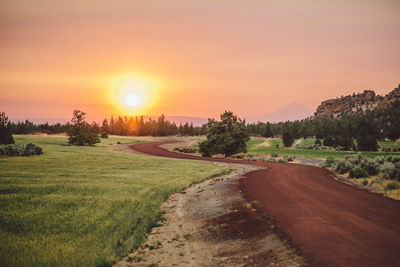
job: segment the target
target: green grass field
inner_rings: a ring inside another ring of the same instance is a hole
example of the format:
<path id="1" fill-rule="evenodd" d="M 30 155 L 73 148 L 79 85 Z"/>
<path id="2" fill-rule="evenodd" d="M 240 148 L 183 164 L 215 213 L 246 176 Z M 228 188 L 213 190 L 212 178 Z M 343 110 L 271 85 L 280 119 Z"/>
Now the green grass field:
<path id="1" fill-rule="evenodd" d="M 378 145 L 383 148 L 384 147 L 400 147 L 400 142 L 398 141 L 378 141 Z M 315 144 L 316 139 L 303 139 L 300 144 L 306 146 L 311 146 Z M 323 142 L 323 140 L 320 141 Z"/>
<path id="2" fill-rule="evenodd" d="M 226 167 L 217 166 L 204 162 L 171 159 L 122 153 L 114 151 L 111 145 L 117 142 L 130 143 L 154 140 L 150 138 L 109 137 L 94 147 L 78 147 L 66 145 L 67 137 L 14 136 L 17 143 L 35 143 L 43 148 L 44 154 L 39 156 L 21 157 L 0 157 L 0 239 L 0 266 L 100 266 L 109 265 L 144 241 L 148 232 L 160 218 L 160 206 L 172 193 L 180 190 L 195 182 L 227 172 Z"/>
<path id="3" fill-rule="evenodd" d="M 248 153 L 261 154 L 269 154 L 276 153 L 279 155 L 293 155 L 301 157 L 326 158 L 328 157 L 343 158 L 347 155 L 354 154 L 358 152 L 343 152 L 339 151 L 319 150 L 312 150 L 289 148 L 284 147 L 281 139 L 275 138 L 269 140 L 270 146 L 265 146 L 259 145 L 265 142 L 265 138 L 256 137 L 252 137 L 250 141 L 247 142 L 247 147 Z M 368 157 L 384 156 L 393 155 L 400 155 L 400 153 L 380 152 L 362 152 L 362 154 Z M 306 145 L 314 141 L 313 139 L 305 139 L 307 140 L 302 140 L 301 144 L 305 144 Z M 279 144 L 279 148 L 276 148 L 276 144 Z"/>

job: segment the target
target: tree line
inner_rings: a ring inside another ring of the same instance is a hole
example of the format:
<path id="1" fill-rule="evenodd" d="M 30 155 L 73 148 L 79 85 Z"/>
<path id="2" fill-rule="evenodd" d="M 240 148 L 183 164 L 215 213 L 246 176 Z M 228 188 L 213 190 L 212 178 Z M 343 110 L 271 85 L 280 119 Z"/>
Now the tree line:
<path id="1" fill-rule="evenodd" d="M 181 124 L 178 126 L 174 123 L 166 119 L 164 115 L 162 115 L 156 119 L 149 118 L 146 121 L 143 116 L 139 117 L 123 117 L 119 116 L 115 118 L 112 115 L 110 119 L 104 119 L 101 124 L 94 122 L 86 126 L 91 128 L 89 129 L 97 134 L 106 133 L 115 135 L 132 136 L 158 136 L 179 135 L 190 136 L 205 135 L 207 131 L 206 124 L 199 128 L 190 123 Z M 12 134 L 27 134 L 37 132 L 52 134 L 70 132 L 74 126 L 71 122 L 50 124 L 48 123 L 36 124 L 28 120 L 16 122 L 7 121 L 6 125 Z"/>
<path id="2" fill-rule="evenodd" d="M 341 147 L 345 150 L 352 150 L 373 151 L 377 150 L 377 140 L 382 140 L 386 138 L 393 140 L 400 138 L 400 102 L 396 101 L 389 108 L 381 110 L 372 110 L 362 114 L 342 114 L 336 118 L 332 116 L 326 116 L 301 120 L 276 123 L 266 123 L 260 122 L 247 125 L 250 134 L 256 134 L 265 137 L 273 137 L 278 135 L 282 136 L 285 145 L 289 146 L 293 143 L 294 139 L 303 138 L 316 138 L 318 143 L 326 146 Z"/>

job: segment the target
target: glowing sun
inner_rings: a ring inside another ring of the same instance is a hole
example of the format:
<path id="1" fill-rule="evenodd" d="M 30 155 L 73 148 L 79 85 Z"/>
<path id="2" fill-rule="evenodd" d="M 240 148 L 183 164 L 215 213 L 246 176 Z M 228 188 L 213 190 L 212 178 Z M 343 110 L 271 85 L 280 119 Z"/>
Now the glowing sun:
<path id="1" fill-rule="evenodd" d="M 142 98 L 139 94 L 135 93 L 128 93 L 125 97 L 125 104 L 130 107 L 138 107 L 142 102 Z"/>
<path id="2" fill-rule="evenodd" d="M 146 77 L 134 75 L 126 75 L 124 76 L 115 76 L 110 79 L 110 98 L 116 109 L 118 113 L 119 112 L 126 115 L 137 115 L 148 110 L 154 103 L 157 94 L 156 91 L 157 83 L 153 80 Z"/>

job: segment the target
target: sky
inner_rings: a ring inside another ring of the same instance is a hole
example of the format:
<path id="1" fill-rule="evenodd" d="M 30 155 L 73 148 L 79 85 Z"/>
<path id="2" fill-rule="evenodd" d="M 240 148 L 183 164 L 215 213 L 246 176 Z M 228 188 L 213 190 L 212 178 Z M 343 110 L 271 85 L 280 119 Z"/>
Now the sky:
<path id="1" fill-rule="evenodd" d="M 216 117 L 225 110 L 230 110 L 241 117 L 250 117 L 275 111 L 295 101 L 313 111 L 322 100 L 371 89 L 380 94 L 385 94 L 400 84 L 400 0 L 307 1 L 300 0 L 286 1 L 251 0 L 247 1 L 226 0 L 178 1 L 162 0 L 156 1 L 112 0 L 0 0 L 0 111 L 5 111 L 9 118 L 33 119 L 42 118 L 69 119 L 74 109 L 85 110 L 91 120 L 100 120 L 111 115 L 155 115 Z"/>

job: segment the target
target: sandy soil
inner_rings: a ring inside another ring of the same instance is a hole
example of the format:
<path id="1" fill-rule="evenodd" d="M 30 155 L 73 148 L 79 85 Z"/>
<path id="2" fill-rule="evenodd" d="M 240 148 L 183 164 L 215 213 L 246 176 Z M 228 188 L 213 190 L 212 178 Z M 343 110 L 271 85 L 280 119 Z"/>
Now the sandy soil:
<path id="1" fill-rule="evenodd" d="M 167 202 L 163 204 L 162 208 L 165 212 L 166 222 L 160 227 L 154 228 L 147 242 L 135 251 L 113 266 L 119 267 L 132 266 L 269 266 L 299 266 L 304 264 L 303 258 L 295 251 L 276 229 L 272 218 L 266 218 L 257 213 L 252 204 L 245 201 L 240 191 L 239 180 L 245 173 L 258 169 L 260 167 L 240 164 L 230 164 L 230 168 L 234 170 L 231 174 L 209 180 L 193 185 L 182 192 L 172 195 Z"/>

